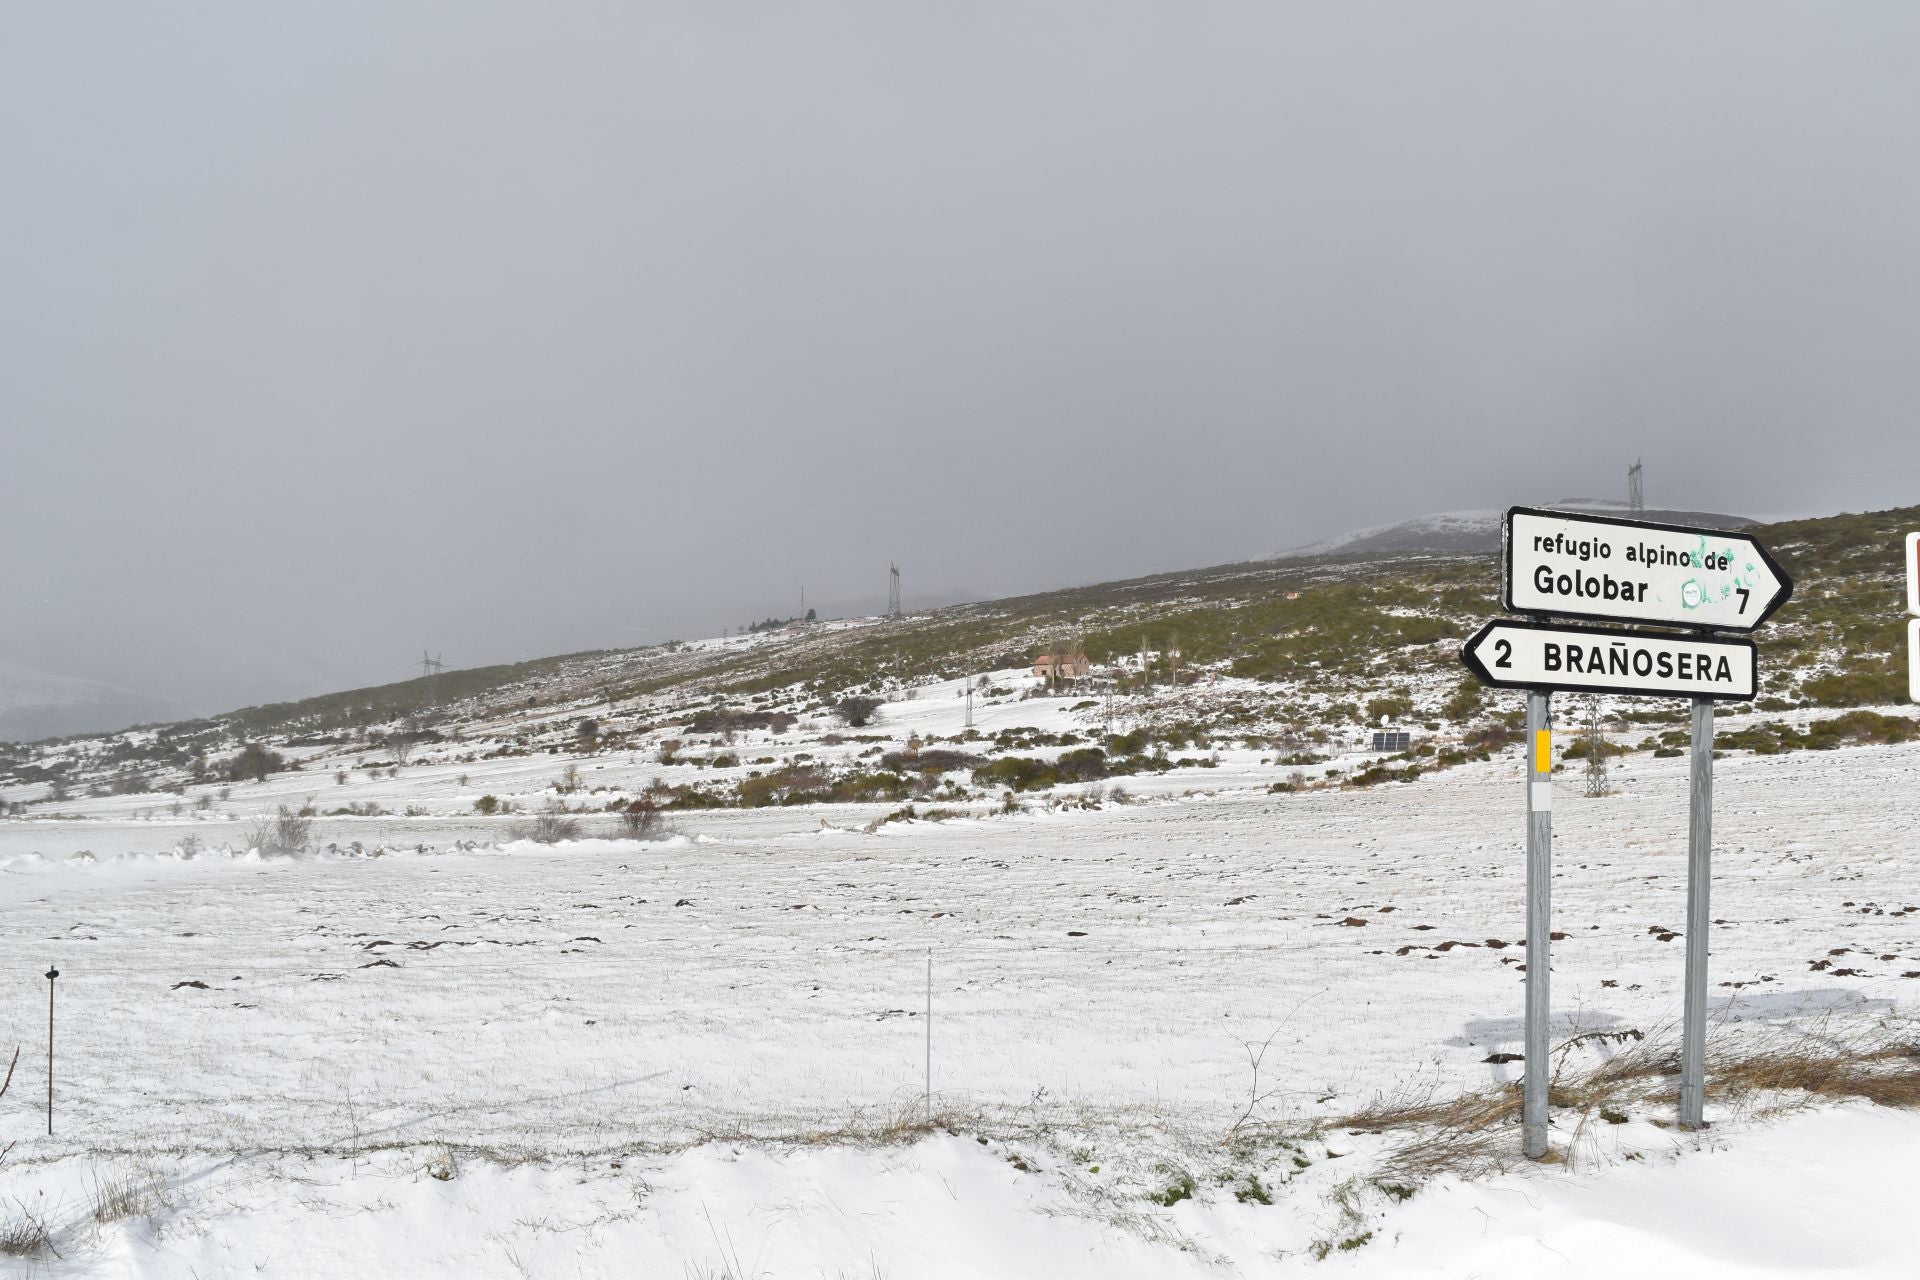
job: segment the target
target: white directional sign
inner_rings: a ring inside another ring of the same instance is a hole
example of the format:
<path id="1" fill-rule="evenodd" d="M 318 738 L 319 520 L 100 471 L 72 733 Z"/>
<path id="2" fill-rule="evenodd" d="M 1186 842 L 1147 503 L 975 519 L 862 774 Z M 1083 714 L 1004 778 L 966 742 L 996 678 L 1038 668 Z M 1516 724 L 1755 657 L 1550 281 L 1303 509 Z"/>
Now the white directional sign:
<path id="1" fill-rule="evenodd" d="M 1793 586 L 1782 569 L 1753 538 L 1739 533 L 1517 507 L 1506 514 L 1502 601 L 1509 611 L 1544 616 L 1628 621 L 1709 630 L 1752 631 L 1790 597 Z"/>
<path id="2" fill-rule="evenodd" d="M 1920 703 L 1920 616 L 1909 620 L 1909 695 L 1912 702 Z"/>
<path id="3" fill-rule="evenodd" d="M 1908 533 L 1906 537 L 1907 605 L 1909 614 L 1920 616 L 1920 533 Z"/>
<path id="4" fill-rule="evenodd" d="M 1539 690 L 1684 697 L 1739 701 L 1755 697 L 1757 676 L 1754 645 L 1748 640 L 1645 634 L 1593 628 L 1495 620 L 1486 624 L 1463 646 L 1462 657 L 1467 666 L 1486 684 Z"/>

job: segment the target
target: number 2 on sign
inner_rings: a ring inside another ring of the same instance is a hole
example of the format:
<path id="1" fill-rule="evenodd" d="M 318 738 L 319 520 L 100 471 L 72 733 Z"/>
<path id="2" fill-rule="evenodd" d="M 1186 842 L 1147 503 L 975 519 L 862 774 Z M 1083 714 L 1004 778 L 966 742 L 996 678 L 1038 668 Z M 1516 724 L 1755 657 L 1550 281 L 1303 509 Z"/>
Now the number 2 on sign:
<path id="1" fill-rule="evenodd" d="M 1499 655 L 1494 666 L 1502 668 L 1511 668 L 1512 643 L 1505 639 L 1500 639 L 1495 642 L 1495 649 Z"/>

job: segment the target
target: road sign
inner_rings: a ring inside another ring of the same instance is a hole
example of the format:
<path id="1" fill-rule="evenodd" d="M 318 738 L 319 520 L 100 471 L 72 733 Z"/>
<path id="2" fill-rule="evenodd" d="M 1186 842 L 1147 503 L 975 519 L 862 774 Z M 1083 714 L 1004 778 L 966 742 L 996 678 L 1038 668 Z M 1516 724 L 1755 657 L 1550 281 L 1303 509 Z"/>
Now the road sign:
<path id="1" fill-rule="evenodd" d="M 1909 614 L 1920 615 L 1920 533 L 1908 533 L 1906 537 L 1907 599 Z"/>
<path id="2" fill-rule="evenodd" d="M 1754 630 L 1791 596 L 1792 585 L 1784 571 L 1757 541 L 1741 533 L 1520 507 L 1509 509 L 1504 526 L 1502 602 L 1509 611 L 1542 616 L 1625 621 L 1699 629 L 1746 632 Z"/>
<path id="3" fill-rule="evenodd" d="M 1758 685 L 1754 644 L 1743 636 L 1677 635 L 1573 625 L 1496 619 L 1485 624 L 1462 648 L 1462 661 L 1487 685 L 1528 689 L 1527 720 L 1533 763 L 1528 778 L 1525 1074 L 1522 1084 L 1522 1151 L 1532 1159 L 1548 1155 L 1549 1079 L 1547 1069 L 1550 949 L 1551 804 L 1550 697 L 1556 691 L 1691 698 L 1688 911 L 1679 1111 L 1681 1128 L 1698 1129 L 1704 1124 L 1714 701 L 1750 701 Z M 1643 623 L 1695 632 L 1752 632 L 1790 597 L 1793 583 L 1763 548 L 1746 534 L 1514 506 L 1503 523 L 1502 603 L 1511 612 L 1548 617 Z M 1907 538 L 1910 695 L 1920 703 L 1920 533 Z"/>
<path id="4" fill-rule="evenodd" d="M 1920 617 L 1909 620 L 1909 695 L 1912 702 L 1920 703 Z"/>
<path id="5" fill-rule="evenodd" d="M 1754 645 L 1748 640 L 1653 634 L 1587 627 L 1494 620 L 1485 625 L 1463 646 L 1462 660 L 1487 685 L 1538 690 L 1702 698 L 1712 700 L 1750 700 L 1755 696 L 1757 675 Z"/>

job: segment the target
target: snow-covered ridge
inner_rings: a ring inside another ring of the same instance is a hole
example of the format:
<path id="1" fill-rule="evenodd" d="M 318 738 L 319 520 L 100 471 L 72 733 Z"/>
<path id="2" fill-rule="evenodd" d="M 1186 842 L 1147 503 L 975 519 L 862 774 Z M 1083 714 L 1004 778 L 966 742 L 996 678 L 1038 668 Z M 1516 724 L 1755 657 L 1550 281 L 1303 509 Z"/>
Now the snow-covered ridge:
<path id="1" fill-rule="evenodd" d="M 1426 515 L 1394 523 L 1367 527 L 1273 554 L 1270 559 L 1310 558 L 1334 555 L 1383 554 L 1486 554 L 1499 550 L 1502 509 L 1468 509 Z M 1749 517 L 1710 512 L 1652 509 L 1638 513 L 1639 518 L 1674 523 L 1703 525 L 1712 528 L 1735 528 L 1755 523 Z M 1539 505 L 1555 510 L 1624 516 L 1632 514 L 1626 503 L 1602 499 L 1571 498 Z"/>

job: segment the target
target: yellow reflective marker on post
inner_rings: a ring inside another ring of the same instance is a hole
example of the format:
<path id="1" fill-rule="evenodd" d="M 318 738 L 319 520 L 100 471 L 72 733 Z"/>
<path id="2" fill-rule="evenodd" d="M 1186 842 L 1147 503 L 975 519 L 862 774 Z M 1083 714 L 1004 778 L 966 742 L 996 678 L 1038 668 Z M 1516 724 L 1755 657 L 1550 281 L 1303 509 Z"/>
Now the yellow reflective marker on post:
<path id="1" fill-rule="evenodd" d="M 1535 732 L 1534 772 L 1550 774 L 1552 765 L 1551 754 L 1551 731 L 1542 729 Z"/>

